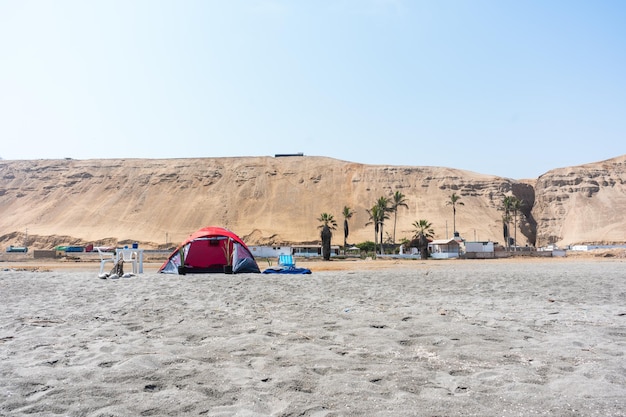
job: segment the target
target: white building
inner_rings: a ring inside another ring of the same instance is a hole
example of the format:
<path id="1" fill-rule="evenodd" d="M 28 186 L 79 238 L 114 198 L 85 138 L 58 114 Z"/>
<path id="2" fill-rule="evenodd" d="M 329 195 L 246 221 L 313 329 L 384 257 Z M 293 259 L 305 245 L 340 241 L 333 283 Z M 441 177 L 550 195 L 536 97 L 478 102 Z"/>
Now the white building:
<path id="1" fill-rule="evenodd" d="M 465 242 L 465 257 L 469 259 L 476 259 L 495 258 L 495 251 L 494 242 L 488 241 L 476 241 L 472 242 Z"/>
<path id="2" fill-rule="evenodd" d="M 465 242 L 465 246 L 466 252 L 494 252 L 494 242 L 488 241 L 477 241 L 475 242 Z"/>
<path id="3" fill-rule="evenodd" d="M 430 255 L 433 259 L 441 259 L 458 258 L 460 254 L 460 243 L 454 238 L 449 239 L 444 239 L 434 240 L 428 244 Z"/>
<path id="4" fill-rule="evenodd" d="M 322 256 L 322 249 L 321 245 L 293 245 L 293 256 L 309 257 L 313 257 Z M 331 256 L 335 256 L 339 255 L 340 247 L 332 244 L 331 249 Z"/>
<path id="5" fill-rule="evenodd" d="M 262 246 L 248 246 L 252 254 L 256 258 L 276 258 L 280 255 L 293 255 L 293 248 L 290 246 Z"/>

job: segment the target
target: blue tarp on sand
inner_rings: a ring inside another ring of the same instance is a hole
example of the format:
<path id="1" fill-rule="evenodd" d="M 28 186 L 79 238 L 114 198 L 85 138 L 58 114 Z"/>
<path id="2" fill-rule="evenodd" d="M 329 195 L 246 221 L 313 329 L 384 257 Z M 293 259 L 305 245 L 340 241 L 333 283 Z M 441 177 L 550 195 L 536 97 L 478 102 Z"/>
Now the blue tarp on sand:
<path id="1" fill-rule="evenodd" d="M 266 274 L 310 274 L 312 273 L 310 269 L 304 268 L 292 267 L 289 267 L 285 268 L 268 268 L 261 273 Z"/>

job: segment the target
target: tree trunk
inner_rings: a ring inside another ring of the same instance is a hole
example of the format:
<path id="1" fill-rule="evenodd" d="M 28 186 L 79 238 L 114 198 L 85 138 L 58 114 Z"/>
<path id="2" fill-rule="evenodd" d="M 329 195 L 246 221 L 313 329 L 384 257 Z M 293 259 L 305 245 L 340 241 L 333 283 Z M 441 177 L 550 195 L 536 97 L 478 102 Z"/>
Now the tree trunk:
<path id="1" fill-rule="evenodd" d="M 456 209 L 454 205 L 453 206 L 453 236 L 456 236 Z"/>
<path id="2" fill-rule="evenodd" d="M 347 238 L 349 234 L 348 222 L 346 218 L 344 221 L 344 257 L 346 254 Z"/>
<path id="3" fill-rule="evenodd" d="M 518 247 L 517 240 L 517 211 L 515 212 L 514 213 L 514 251 L 517 251 L 517 245 Z"/>
<path id="4" fill-rule="evenodd" d="M 397 215 L 397 207 L 394 212 L 394 222 L 393 235 L 393 239 L 394 251 L 395 253 L 396 235 Z"/>
<path id="5" fill-rule="evenodd" d="M 508 237 L 509 235 L 507 222 L 503 220 L 503 236 L 505 240 L 505 247 L 508 251 Z"/>
<path id="6" fill-rule="evenodd" d="M 419 245 L 418 247 L 420 251 L 421 259 L 425 260 L 428 259 L 429 254 L 428 251 L 428 239 L 423 235 L 425 234 L 420 233 L 418 237 L 419 241 Z"/>
<path id="7" fill-rule="evenodd" d="M 327 225 L 325 225 L 321 233 L 322 245 L 322 251 L 323 259 L 328 261 L 329 259 L 330 261 L 331 251 L 331 243 L 332 233 Z"/>
<path id="8" fill-rule="evenodd" d="M 374 249 L 374 254 L 376 254 L 378 249 L 378 223 L 376 223 L 375 228 L 375 232 Z"/>

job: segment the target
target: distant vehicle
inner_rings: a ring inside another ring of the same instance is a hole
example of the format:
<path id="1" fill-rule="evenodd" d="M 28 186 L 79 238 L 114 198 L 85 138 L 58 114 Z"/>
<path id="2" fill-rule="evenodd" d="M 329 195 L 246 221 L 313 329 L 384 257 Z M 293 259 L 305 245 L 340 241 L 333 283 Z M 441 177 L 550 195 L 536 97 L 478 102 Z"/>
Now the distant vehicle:
<path id="1" fill-rule="evenodd" d="M 116 248 L 117 247 L 105 246 L 100 246 L 98 247 L 94 246 L 91 251 L 94 252 L 115 252 Z"/>
<path id="2" fill-rule="evenodd" d="M 24 246 L 16 246 L 10 245 L 6 250 L 7 253 L 13 253 L 17 252 L 26 253 L 28 252 L 28 248 Z"/>
<path id="3" fill-rule="evenodd" d="M 84 252 L 85 250 L 85 248 L 81 246 L 68 246 L 66 247 L 65 248 L 65 252 Z"/>

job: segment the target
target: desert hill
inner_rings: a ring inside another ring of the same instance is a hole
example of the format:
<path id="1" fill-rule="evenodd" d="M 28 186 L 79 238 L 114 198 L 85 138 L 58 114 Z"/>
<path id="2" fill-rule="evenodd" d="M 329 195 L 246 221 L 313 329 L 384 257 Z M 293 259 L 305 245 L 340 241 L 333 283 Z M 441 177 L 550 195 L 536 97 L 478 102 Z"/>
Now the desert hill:
<path id="1" fill-rule="evenodd" d="M 535 193 L 538 197 L 532 211 L 533 215 L 537 222 L 537 236 L 539 244 L 555 243 L 560 244 L 591 243 L 604 244 L 625 243 L 626 237 L 626 155 L 609 160 L 572 167 L 554 169 L 539 177 L 535 186 Z"/>
<path id="2" fill-rule="evenodd" d="M 45 249 L 61 244 L 116 244 L 136 241 L 146 247 L 170 246 L 178 243 L 198 228 L 210 225 L 227 227 L 243 237 L 248 244 L 277 244 L 315 242 L 319 240 L 318 217 L 324 212 L 332 214 L 340 225 L 333 236 L 333 244 L 343 244 L 342 209 L 348 205 L 355 213 L 350 222 L 350 244 L 374 239 L 374 230 L 366 210 L 372 207 L 378 198 L 399 191 L 405 195 L 408 208 L 399 208 L 395 241 L 412 237 L 414 220 L 426 219 L 433 224 L 436 238 L 453 237 L 453 209 L 446 205 L 452 192 L 461 196 L 462 206 L 457 206 L 456 227 L 464 239 L 503 241 L 501 205 L 504 195 L 514 195 L 525 202 L 517 233 L 518 244 L 529 245 L 626 242 L 626 159 L 625 155 L 606 161 L 549 171 L 536 180 L 521 181 L 449 168 L 368 165 L 315 156 L 208 158 L 195 159 L 51 160 L 0 161 L 0 243 L 22 245 L 26 234 L 29 247 Z M 383 227 L 392 236 L 394 220 L 392 214 Z"/>

